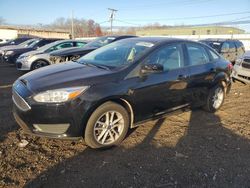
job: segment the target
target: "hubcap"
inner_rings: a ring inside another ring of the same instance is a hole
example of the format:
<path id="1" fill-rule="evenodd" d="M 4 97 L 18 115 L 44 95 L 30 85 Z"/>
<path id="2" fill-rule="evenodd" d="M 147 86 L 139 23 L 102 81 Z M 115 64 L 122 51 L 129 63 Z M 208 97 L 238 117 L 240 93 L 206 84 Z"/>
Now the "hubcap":
<path id="1" fill-rule="evenodd" d="M 45 64 L 47 63 L 43 62 L 40 61 L 36 63 L 34 67 L 36 69 L 40 68 L 47 65 Z"/>
<path id="2" fill-rule="evenodd" d="M 222 88 L 217 88 L 215 91 L 215 93 L 213 97 L 213 107 L 216 109 L 218 109 L 221 105 L 223 101 L 224 95 Z"/>
<path id="3" fill-rule="evenodd" d="M 94 126 L 94 134 L 95 140 L 99 143 L 103 145 L 106 145 L 114 143 L 121 135 L 123 131 L 124 127 L 124 121 L 123 117 L 119 112 L 115 111 L 108 111 L 99 117 Z"/>

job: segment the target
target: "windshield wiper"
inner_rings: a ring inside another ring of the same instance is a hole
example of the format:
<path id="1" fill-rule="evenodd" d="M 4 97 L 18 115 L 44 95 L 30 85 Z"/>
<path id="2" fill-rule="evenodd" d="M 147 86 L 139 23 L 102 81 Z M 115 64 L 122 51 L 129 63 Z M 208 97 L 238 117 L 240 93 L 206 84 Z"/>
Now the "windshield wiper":
<path id="1" fill-rule="evenodd" d="M 88 66 L 100 68 L 106 70 L 110 70 L 107 66 L 103 65 L 95 64 L 85 62 L 81 63 Z"/>

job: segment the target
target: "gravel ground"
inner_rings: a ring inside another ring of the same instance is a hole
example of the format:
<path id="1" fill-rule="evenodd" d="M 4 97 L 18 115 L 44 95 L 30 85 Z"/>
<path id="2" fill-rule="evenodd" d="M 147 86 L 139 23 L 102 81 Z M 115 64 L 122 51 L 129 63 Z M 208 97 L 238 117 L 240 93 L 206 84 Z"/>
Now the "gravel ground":
<path id="1" fill-rule="evenodd" d="M 150 121 L 131 131 L 129 135 L 120 146 L 105 150 L 94 150 L 87 147 L 83 140 L 73 141 L 57 140 L 28 136 L 23 133 L 13 119 L 11 111 L 12 106 L 11 97 L 11 85 L 16 78 L 21 75 L 15 68 L 5 64 L 0 64 L 0 187 L 126 187 L 249 187 L 250 181 L 250 86 L 239 83 L 234 83 L 231 92 L 227 97 L 223 106 L 220 111 L 214 114 L 208 113 L 199 109 L 173 115 L 168 115 L 165 119 Z M 19 147 L 22 139 L 29 141 L 25 147 Z"/>

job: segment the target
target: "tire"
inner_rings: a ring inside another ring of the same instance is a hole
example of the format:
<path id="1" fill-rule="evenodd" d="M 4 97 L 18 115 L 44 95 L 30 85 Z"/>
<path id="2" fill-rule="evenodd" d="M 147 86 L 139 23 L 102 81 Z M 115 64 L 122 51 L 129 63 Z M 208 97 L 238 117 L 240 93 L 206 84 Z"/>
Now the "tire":
<path id="1" fill-rule="evenodd" d="M 223 85 L 222 83 L 220 84 L 218 84 L 209 90 L 208 96 L 206 100 L 206 104 L 202 107 L 207 111 L 213 113 L 220 109 L 223 104 L 226 94 L 226 89 Z"/>
<path id="2" fill-rule="evenodd" d="M 126 135 L 129 127 L 129 117 L 128 113 L 125 108 L 118 104 L 113 102 L 106 102 L 97 108 L 91 115 L 87 123 L 84 135 L 84 137 L 86 144 L 92 148 L 107 148 L 113 146 L 118 145 L 122 142 Z"/>
<path id="3" fill-rule="evenodd" d="M 50 65 L 49 64 L 47 61 L 43 60 L 38 60 L 34 62 L 31 67 L 31 70 L 33 70 L 46 66 Z"/>

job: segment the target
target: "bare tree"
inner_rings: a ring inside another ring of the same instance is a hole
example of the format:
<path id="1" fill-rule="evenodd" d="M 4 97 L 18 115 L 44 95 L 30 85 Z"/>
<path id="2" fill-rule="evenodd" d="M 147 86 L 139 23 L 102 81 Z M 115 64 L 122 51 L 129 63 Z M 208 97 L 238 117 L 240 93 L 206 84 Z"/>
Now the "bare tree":
<path id="1" fill-rule="evenodd" d="M 78 37 L 91 36 L 97 36 L 102 35 L 102 32 L 100 27 L 99 24 L 95 23 L 95 21 L 94 20 L 90 20 L 80 19 L 74 18 L 73 22 L 74 24 L 74 35 L 77 39 Z M 60 29 L 64 30 L 71 31 L 71 20 L 70 18 L 66 19 L 62 17 L 61 18 L 57 18 L 55 21 L 48 25 L 47 24 L 47 28 L 54 29 Z"/>

